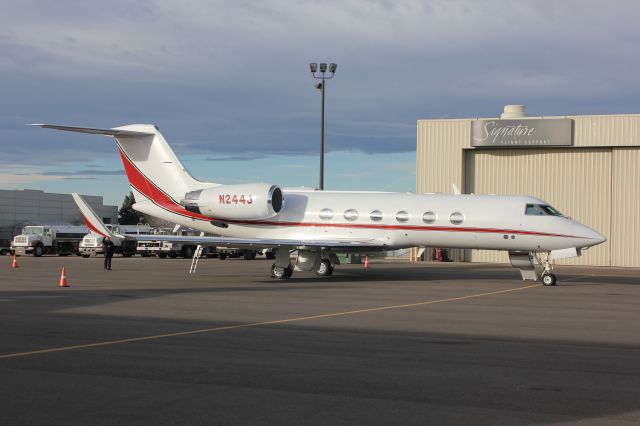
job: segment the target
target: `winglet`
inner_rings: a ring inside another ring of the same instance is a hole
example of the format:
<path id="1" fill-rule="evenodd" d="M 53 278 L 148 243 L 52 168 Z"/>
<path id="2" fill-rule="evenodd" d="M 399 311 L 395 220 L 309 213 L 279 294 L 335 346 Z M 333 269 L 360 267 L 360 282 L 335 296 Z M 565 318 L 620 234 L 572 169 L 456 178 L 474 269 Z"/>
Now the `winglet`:
<path id="1" fill-rule="evenodd" d="M 452 183 L 452 188 L 454 195 L 461 195 L 461 192 L 457 185 L 454 183 Z"/>
<path id="2" fill-rule="evenodd" d="M 100 219 L 93 210 L 78 193 L 72 193 L 73 198 L 80 210 L 82 216 L 86 223 L 88 228 L 93 232 L 101 235 L 106 237 L 107 236 L 113 239 L 114 238 L 119 238 L 109 230 Z"/>

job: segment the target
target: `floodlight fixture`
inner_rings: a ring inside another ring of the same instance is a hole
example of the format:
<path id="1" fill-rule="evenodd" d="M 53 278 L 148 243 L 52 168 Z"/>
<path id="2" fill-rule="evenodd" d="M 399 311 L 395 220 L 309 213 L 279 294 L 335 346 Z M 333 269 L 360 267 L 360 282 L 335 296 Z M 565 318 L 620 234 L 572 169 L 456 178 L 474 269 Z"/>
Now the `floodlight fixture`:
<path id="1" fill-rule="evenodd" d="M 310 70 L 314 79 L 322 80 L 314 86 L 316 89 L 320 90 L 321 96 L 321 107 L 320 144 L 320 165 L 319 188 L 320 190 L 324 190 L 324 129 L 325 95 L 326 85 L 325 80 L 333 79 L 337 67 L 337 63 L 330 63 L 328 66 L 327 63 L 310 63 Z M 327 68 L 330 74 L 326 76 Z M 318 70 L 320 74 L 316 74 Z"/>

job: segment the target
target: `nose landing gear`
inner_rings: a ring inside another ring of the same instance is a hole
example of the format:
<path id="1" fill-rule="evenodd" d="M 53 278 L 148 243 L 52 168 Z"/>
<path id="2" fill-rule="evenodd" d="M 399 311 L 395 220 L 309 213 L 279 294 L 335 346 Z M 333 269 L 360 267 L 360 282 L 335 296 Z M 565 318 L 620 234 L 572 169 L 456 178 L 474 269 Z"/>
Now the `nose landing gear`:
<path id="1" fill-rule="evenodd" d="M 544 286 L 556 286 L 556 277 L 552 272 L 552 265 L 550 261 L 550 253 L 548 252 L 535 253 L 531 252 L 509 252 L 510 261 L 513 267 L 517 268 L 520 270 L 523 280 L 541 281 Z M 540 266 L 542 266 L 542 271 L 540 271 Z"/>
<path id="2" fill-rule="evenodd" d="M 541 277 L 541 281 L 544 286 L 555 286 L 556 284 L 556 276 L 552 273 L 548 272 L 550 273 L 543 273 Z"/>

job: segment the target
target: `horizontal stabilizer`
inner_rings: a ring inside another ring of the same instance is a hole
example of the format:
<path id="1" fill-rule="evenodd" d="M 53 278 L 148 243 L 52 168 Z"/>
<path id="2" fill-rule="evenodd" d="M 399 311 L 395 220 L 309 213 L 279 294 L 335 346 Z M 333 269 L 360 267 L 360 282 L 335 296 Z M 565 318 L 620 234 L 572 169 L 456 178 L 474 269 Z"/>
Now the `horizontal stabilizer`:
<path id="1" fill-rule="evenodd" d="M 115 128 L 109 129 L 105 129 L 81 127 L 68 126 L 45 124 L 31 124 L 32 126 L 36 126 L 44 128 L 60 130 L 65 131 L 83 133 L 94 134 L 117 137 L 134 136 L 154 136 L 154 133 L 150 133 L 137 131 L 126 130 L 122 130 Z"/>

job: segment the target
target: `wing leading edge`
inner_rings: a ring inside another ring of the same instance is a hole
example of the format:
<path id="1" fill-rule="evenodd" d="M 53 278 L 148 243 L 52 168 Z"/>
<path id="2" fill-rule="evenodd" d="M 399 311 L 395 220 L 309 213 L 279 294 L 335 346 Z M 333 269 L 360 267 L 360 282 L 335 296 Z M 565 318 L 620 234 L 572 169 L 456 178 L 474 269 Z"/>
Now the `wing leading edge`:
<path id="1" fill-rule="evenodd" d="M 354 250 L 358 249 L 375 250 L 382 250 L 386 248 L 385 244 L 378 240 L 313 240 L 281 239 L 248 239 L 224 237 L 198 236 L 188 236 L 139 234 L 126 237 L 138 241 L 165 241 L 181 243 L 208 244 L 215 244 L 219 246 L 239 248 L 249 247 L 254 248 L 263 248 L 290 247 L 299 249 L 312 248 L 335 249 L 343 249 Z"/>

